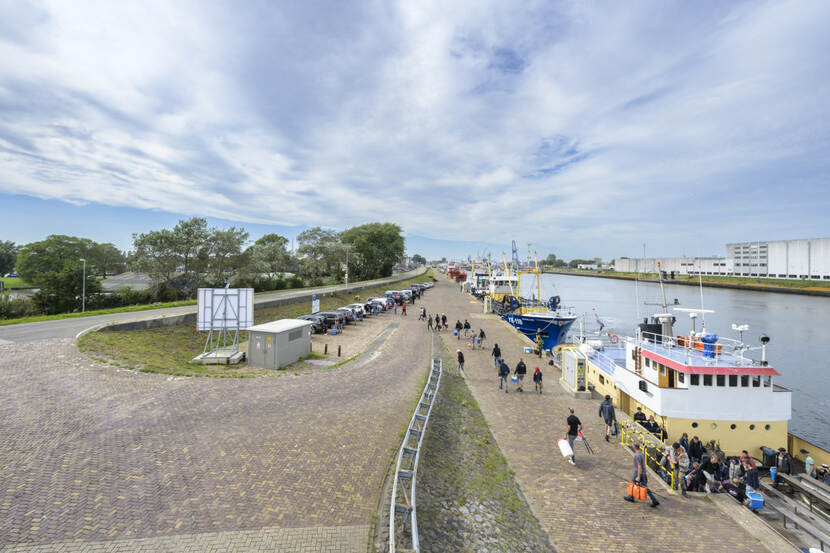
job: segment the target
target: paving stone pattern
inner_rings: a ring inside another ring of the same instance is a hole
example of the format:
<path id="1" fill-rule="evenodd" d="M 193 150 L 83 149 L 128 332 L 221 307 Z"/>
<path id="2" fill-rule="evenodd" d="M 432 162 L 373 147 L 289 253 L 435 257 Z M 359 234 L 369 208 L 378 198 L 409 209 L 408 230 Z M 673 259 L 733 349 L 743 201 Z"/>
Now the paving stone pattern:
<path id="1" fill-rule="evenodd" d="M 0 546 L 55 544 L 39 551 L 64 551 L 68 541 L 96 542 L 279 528 L 364 527 L 376 511 L 383 477 L 428 369 L 428 336 L 418 331 L 417 317 L 389 317 L 390 322 L 401 322 L 377 355 L 352 365 L 308 374 L 252 379 L 189 378 L 131 372 L 88 360 L 66 339 L 0 345 L 0 468 Z M 117 551 L 145 550 L 137 541 L 134 549 L 122 544 Z M 361 540 L 365 547 L 369 536 L 364 532 Z"/>
<path id="2" fill-rule="evenodd" d="M 442 337 L 452 351 L 461 346 L 465 353 L 467 380 L 492 431 L 531 507 L 559 553 L 604 551 L 625 552 L 655 551 L 688 552 L 768 552 L 765 547 L 736 523 L 726 517 L 705 497 L 692 499 L 669 494 L 657 484 L 651 487 L 660 497 L 661 505 L 654 510 L 646 503 L 631 504 L 623 501 L 624 483 L 631 478 L 632 456 L 620 444 L 604 442 L 604 424 L 598 416 L 599 400 L 575 400 L 565 395 L 558 384 L 559 372 L 536 357 L 522 354 L 522 347 L 531 344 L 495 316 L 481 314 L 481 303 L 471 304 L 469 295 L 460 293 L 457 285 L 443 279 L 433 290 L 429 301 L 438 303 L 451 321 L 469 319 L 475 328 L 484 328 L 487 336 L 487 349 L 470 351 L 449 332 L 443 330 Z M 559 452 L 556 441 L 565 434 L 568 407 L 574 408 L 596 453 L 590 456 L 582 445 L 576 446 L 576 466 L 569 465 Z M 524 393 L 517 393 L 511 381 L 509 395 L 498 389 L 498 379 L 490 352 L 494 343 L 498 343 L 504 357 L 513 369 L 522 356 L 528 367 Z M 544 375 L 544 395 L 534 394 L 531 373 L 538 364 Z"/>

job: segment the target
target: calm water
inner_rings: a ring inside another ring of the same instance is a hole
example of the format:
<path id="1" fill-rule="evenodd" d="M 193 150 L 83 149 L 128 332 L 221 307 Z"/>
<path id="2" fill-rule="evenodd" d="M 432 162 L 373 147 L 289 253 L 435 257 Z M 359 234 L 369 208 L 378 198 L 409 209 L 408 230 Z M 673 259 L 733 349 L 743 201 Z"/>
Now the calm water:
<path id="1" fill-rule="evenodd" d="M 830 380 L 826 371 L 830 365 L 830 298 L 710 288 L 703 288 L 703 308 L 716 310 L 714 314 L 706 314 L 706 330 L 727 338 L 738 338 L 737 332 L 731 330 L 732 323 L 748 324 L 750 328 L 744 335 L 744 341 L 751 346 L 759 345 L 758 336 L 765 334 L 772 338 L 767 348 L 767 359 L 782 375 L 775 382 L 792 390 L 792 419 L 789 427 L 791 432 L 830 451 Z M 637 324 L 645 316 L 663 311 L 659 305 L 660 299 L 659 284 L 638 283 L 640 320 L 635 295 L 635 283 L 631 281 L 562 275 L 542 275 L 542 296 L 560 295 L 563 306 L 573 306 L 576 314 L 586 313 L 586 333 L 596 332 L 598 327 L 593 314 L 594 307 L 606 325 L 606 329 L 621 336 L 634 334 Z M 670 305 L 676 297 L 680 303 L 677 307 L 701 308 L 700 290 L 696 287 L 665 284 L 666 296 Z M 675 333 L 687 333 L 691 326 L 687 313 L 678 313 Z M 535 287 L 535 279 L 525 276 L 522 282 L 523 295 Z M 749 356 L 760 358 L 760 350 Z M 697 331 L 701 328 L 700 316 L 697 320 Z"/>

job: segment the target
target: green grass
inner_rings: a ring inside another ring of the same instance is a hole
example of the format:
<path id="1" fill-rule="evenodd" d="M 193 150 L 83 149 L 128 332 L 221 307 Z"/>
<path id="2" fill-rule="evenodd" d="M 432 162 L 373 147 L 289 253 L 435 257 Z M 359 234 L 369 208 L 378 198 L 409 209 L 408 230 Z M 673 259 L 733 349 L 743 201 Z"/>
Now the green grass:
<path id="1" fill-rule="evenodd" d="M 193 358 L 202 353 L 207 333 L 197 331 L 193 323 L 149 329 L 125 331 L 99 331 L 86 334 L 78 342 L 79 349 L 94 358 L 108 360 L 114 364 L 142 371 L 187 376 L 242 377 L 269 376 L 285 372 L 247 367 L 246 363 L 227 366 L 208 366 L 189 363 Z M 295 303 L 254 310 L 255 324 L 286 318 L 295 318 L 310 311 L 310 302 L 304 301 Z M 338 295 L 328 294 L 320 297 L 320 308 L 325 311 L 351 303 L 355 295 L 351 293 Z M 428 280 L 430 272 L 420 276 L 395 283 L 394 287 L 406 287 L 413 283 Z M 360 297 L 380 296 L 387 288 L 378 287 L 361 291 Z M 357 355 L 326 368 L 336 368 L 355 358 Z M 240 343 L 247 341 L 247 332 L 241 331 L 239 337 Z M 318 359 L 325 358 L 313 352 L 309 358 Z M 291 366 L 283 368 L 291 370 Z"/>
<path id="2" fill-rule="evenodd" d="M 12 319 L 6 319 L 0 320 L 0 326 L 46 321 L 88 317 L 98 315 L 111 314 L 129 312 L 135 312 L 165 308 L 192 305 L 196 305 L 196 300 L 185 300 L 175 302 L 157 303 L 141 305 L 126 306 L 115 308 L 87 311 L 83 313 L 68 313 L 53 315 L 42 315 Z"/>
<path id="3" fill-rule="evenodd" d="M 741 277 L 702 275 L 702 282 L 739 286 L 763 286 L 781 288 L 830 290 L 830 283 L 826 282 L 811 280 L 786 279 L 751 277 Z M 654 273 L 633 273 L 610 271 L 556 269 L 545 272 L 560 273 L 597 275 L 611 277 L 619 277 L 631 279 L 657 279 L 658 275 Z M 676 275 L 674 281 L 687 282 L 698 282 L 699 277 L 695 275 Z M 673 280 L 665 279 L 664 282 L 671 283 Z"/>
<path id="4" fill-rule="evenodd" d="M 31 285 L 27 283 L 21 278 L 10 278 L 0 277 L 0 282 L 3 282 L 6 288 L 17 287 L 31 287 Z"/>

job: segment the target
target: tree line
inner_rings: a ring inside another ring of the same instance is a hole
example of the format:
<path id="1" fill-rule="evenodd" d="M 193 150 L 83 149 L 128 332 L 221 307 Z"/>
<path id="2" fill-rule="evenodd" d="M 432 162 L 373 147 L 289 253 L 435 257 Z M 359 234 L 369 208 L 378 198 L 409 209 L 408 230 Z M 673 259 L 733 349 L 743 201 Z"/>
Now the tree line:
<path id="1" fill-rule="evenodd" d="M 198 288 L 219 286 L 252 287 L 260 291 L 342 282 L 348 273 L 349 280 L 364 280 L 389 276 L 405 252 L 401 227 L 391 223 L 371 223 L 353 227 L 341 232 L 315 227 L 298 234 L 296 251 L 289 250 L 289 239 L 277 234 L 267 234 L 250 244 L 248 232 L 241 228 L 210 228 L 205 218 L 195 217 L 181 221 L 174 227 L 133 234 L 133 251 L 121 252 L 112 244 L 99 244 L 89 239 L 60 235 L 49 235 L 45 240 L 18 247 L 12 242 L 0 242 L 0 275 L 15 269 L 22 279 L 41 289 L 27 302 L 0 296 L 0 318 L 80 311 L 82 292 L 86 285 L 87 309 L 194 298 Z M 111 294 L 104 294 L 98 276 L 121 272 L 127 269 L 147 274 L 153 282 L 149 289 L 142 291 L 123 289 Z M 86 281 L 83 276 L 83 258 L 86 262 Z"/>

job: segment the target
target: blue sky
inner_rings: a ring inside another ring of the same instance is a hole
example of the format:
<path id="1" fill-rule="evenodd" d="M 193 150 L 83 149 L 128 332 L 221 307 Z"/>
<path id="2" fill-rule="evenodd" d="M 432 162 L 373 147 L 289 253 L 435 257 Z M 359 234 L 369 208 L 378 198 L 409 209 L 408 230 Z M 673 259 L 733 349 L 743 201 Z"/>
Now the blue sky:
<path id="1" fill-rule="evenodd" d="M 132 233 L 173 225 L 180 217 L 205 216 L 218 226 L 245 226 L 253 236 L 275 231 L 290 237 L 316 224 L 341 229 L 371 221 L 393 221 L 406 230 L 409 252 L 434 256 L 509 250 L 511 240 L 565 257 L 640 255 L 644 241 L 651 255 L 722 255 L 726 241 L 830 236 L 830 2 L 427 2 L 117 2 L 103 3 L 0 0 L 0 238 L 23 243 L 54 233 L 76 234 L 129 247 Z"/>

